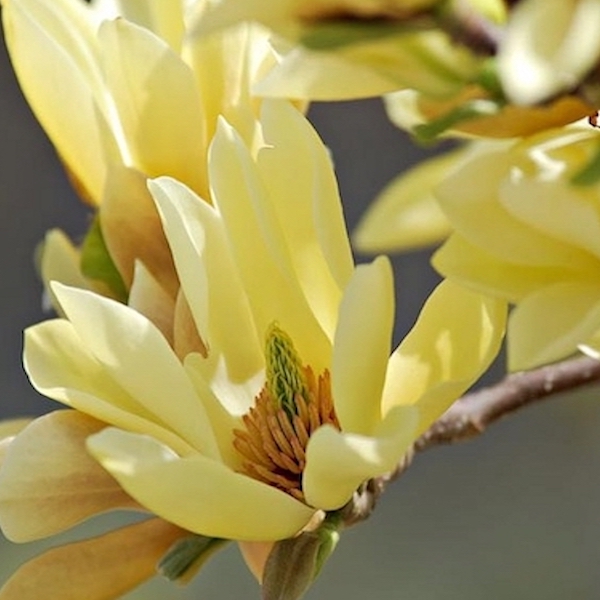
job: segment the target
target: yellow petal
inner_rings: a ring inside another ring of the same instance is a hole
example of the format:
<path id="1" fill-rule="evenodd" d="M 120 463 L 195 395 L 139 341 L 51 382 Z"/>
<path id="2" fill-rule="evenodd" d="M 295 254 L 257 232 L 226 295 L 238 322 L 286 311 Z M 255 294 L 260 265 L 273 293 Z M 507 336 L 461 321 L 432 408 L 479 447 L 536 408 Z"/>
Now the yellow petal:
<path id="1" fill-rule="evenodd" d="M 233 471 L 221 463 L 196 455 L 181 459 L 166 447 L 147 436 L 134 435 L 117 429 L 110 428 L 88 439 L 88 449 L 121 484 L 126 491 L 152 512 L 191 531 L 212 537 L 241 540 L 275 540 L 294 536 L 310 519 L 315 511 L 283 492 Z"/>
<path id="2" fill-rule="evenodd" d="M 600 329 L 600 287 L 597 283 L 579 282 L 562 282 L 553 286 L 541 289 L 523 300 L 512 313 L 509 323 L 508 338 L 509 342 L 508 351 L 509 367 L 510 371 L 527 369 L 558 360 L 576 352 L 578 344 L 587 342 L 590 337 Z"/>
<path id="3" fill-rule="evenodd" d="M 598 194 L 596 186 L 589 188 L 572 185 L 563 174 L 559 176 L 555 175 L 551 180 L 544 180 L 545 173 L 541 172 L 535 179 L 526 176 L 515 181 L 514 185 L 508 184 L 501 189 L 499 200 L 504 208 L 521 221 L 561 242 L 593 255 L 596 260 L 600 258 L 600 217 L 598 213 Z M 575 141 L 574 152 L 578 148 Z M 594 135 L 593 144 L 597 143 Z"/>
<path id="4" fill-rule="evenodd" d="M 330 425 L 322 427 L 312 434 L 307 449 L 307 462 L 303 476 L 303 489 L 307 502 L 312 506 L 326 510 L 335 510 L 340 508 L 350 500 L 354 491 L 366 480 L 382 475 L 393 470 L 417 436 L 418 411 L 411 407 L 397 407 L 384 424 L 385 434 L 377 437 L 362 436 L 357 434 L 340 432 Z"/>
<path id="5" fill-rule="evenodd" d="M 234 446 L 234 429 L 244 429 L 241 415 L 247 413 L 258 391 L 240 389 L 233 385 L 228 386 L 221 395 L 217 396 L 210 387 L 208 381 L 204 378 L 201 363 L 206 360 L 196 352 L 186 356 L 184 364 L 186 370 L 195 386 L 199 397 L 203 398 L 203 403 L 209 417 L 220 451 L 222 461 L 233 470 L 242 471 L 242 459 Z"/>
<path id="6" fill-rule="evenodd" d="M 341 306 L 338 325 L 335 336 L 331 373 L 332 391 L 336 413 L 343 431 L 367 435 L 372 435 L 381 418 L 381 397 L 390 349 L 394 315 L 394 292 L 392 271 L 388 259 L 380 257 L 371 264 L 358 266 L 345 292 Z"/>
<path id="7" fill-rule="evenodd" d="M 179 50 L 184 32 L 183 9 L 183 2 L 179 1 L 173 2 L 164 2 L 164 0 L 115 0 L 117 14 L 109 15 L 114 18 L 118 15 L 151 31 L 161 38 L 168 42 L 175 51 Z"/>
<path id="8" fill-rule="evenodd" d="M 204 410 L 181 364 L 158 329 L 142 315 L 122 304 L 89 292 L 56 284 L 53 288 L 62 307 L 83 343 L 121 387 L 142 403 L 144 407 L 190 444 L 208 456 L 218 456 L 216 443 Z"/>
<path id="9" fill-rule="evenodd" d="M 173 346 L 173 335 L 175 304 L 174 299 L 164 290 L 142 262 L 138 261 L 135 266 L 134 276 L 128 299 L 128 305 L 135 310 L 149 319 L 160 331 L 171 346 Z"/>
<path id="10" fill-rule="evenodd" d="M 376 199 L 366 212 L 354 234 L 355 247 L 362 252 L 400 251 L 429 246 L 440 241 L 450 233 L 451 226 L 434 197 L 432 191 L 464 155 L 465 148 L 422 162 L 393 180 Z"/>
<path id="11" fill-rule="evenodd" d="M 183 289 L 199 333 L 209 349 L 211 357 L 223 356 L 229 378 L 235 382 L 245 381 L 263 367 L 262 344 L 255 329 L 248 301 L 228 249 L 222 224 L 214 208 L 203 202 L 183 185 L 169 178 L 160 178 L 149 183 L 150 189 L 156 201 L 173 254 Z"/>
<path id="12" fill-rule="evenodd" d="M 414 327 L 390 357 L 382 401 L 384 415 L 395 406 L 406 405 L 417 405 L 421 414 L 421 430 L 425 429 L 447 409 L 487 368 L 498 352 L 503 336 L 506 317 L 506 303 L 472 292 L 449 281 L 444 281 L 434 291 L 427 301 Z"/>
<path id="13" fill-rule="evenodd" d="M 14 439 L 9 447 L 0 472 L 0 525 L 4 534 L 13 541 L 26 542 L 52 535 L 71 527 L 88 518 L 110 510 L 141 507 L 123 491 L 119 485 L 86 451 L 85 441 L 88 436 L 102 429 L 107 425 L 76 411 L 56 411 L 36 420 Z"/>
<path id="14" fill-rule="evenodd" d="M 31 418 L 17 418 L 1 421 L 0 422 L 0 467 L 2 466 L 7 450 L 9 446 L 15 438 L 15 436 L 23 430 L 32 420 Z"/>
<path id="15" fill-rule="evenodd" d="M 432 264 L 442 275 L 481 293 L 502 298 L 510 302 L 516 302 L 543 286 L 550 285 L 566 278 L 572 279 L 577 273 L 575 263 L 573 271 L 565 267 L 543 266 L 528 266 L 516 264 L 503 260 L 481 248 L 470 243 L 458 233 L 454 233 L 433 256 Z"/>
<path id="16" fill-rule="evenodd" d="M 41 268 L 41 274 L 46 290 L 50 295 L 52 306 L 56 309 L 60 310 L 58 303 L 49 286 L 50 282 L 55 280 L 68 285 L 85 289 L 89 287 L 88 282 L 82 274 L 80 267 L 80 256 L 79 252 L 64 233 L 58 229 L 53 229 L 46 233 L 42 247 Z"/>
<path id="17" fill-rule="evenodd" d="M 68 320 L 57 319 L 41 323 L 26 330 L 25 335 L 24 366 L 34 387 L 41 393 L 107 423 L 133 431 L 141 431 L 154 436 L 182 454 L 189 453 L 192 449 L 182 438 L 166 428 L 164 423 L 147 409 L 143 402 L 129 395 L 114 380 L 109 370 L 103 367 L 91 354 Z"/>
<path id="18" fill-rule="evenodd" d="M 142 172 L 151 177 L 169 174 L 185 183 L 200 194 L 206 194 L 206 182 L 201 168 L 205 155 L 203 123 L 198 110 L 200 99 L 191 69 L 173 51 L 167 44 L 146 30 L 124 20 L 120 19 L 103 23 L 99 31 L 99 41 L 102 51 L 101 58 L 108 85 L 114 99 L 121 123 L 135 166 Z"/>
<path id="19" fill-rule="evenodd" d="M 156 574 L 156 564 L 174 543 L 188 533 L 159 519 L 151 519 L 87 540 L 52 549 L 22 566 L 7 582 L 0 591 L 0 600 L 38 600 L 42 598 L 58 598 L 65 600 L 116 600 Z"/>
<path id="20" fill-rule="evenodd" d="M 491 152 L 474 159 L 464 167 L 449 176 L 437 189 L 436 194 L 442 208 L 457 231 L 473 244 L 486 250 L 501 259 L 520 265 L 547 266 L 563 266 L 568 268 L 574 264 L 589 265 L 595 262 L 591 256 L 547 235 L 521 222 L 511 215 L 498 201 L 498 195 L 502 185 L 508 183 L 513 165 L 512 158 L 508 152 Z"/>
<path id="21" fill-rule="evenodd" d="M 12 62 L 27 100 L 61 157 L 84 190 L 88 200 L 99 204 L 104 185 L 107 164 L 113 160 L 118 161 L 120 154 L 111 130 L 103 101 L 102 78 L 95 55 L 95 26 L 84 4 L 65 0 L 46 2 L 42 0 L 11 0 L 3 2 L 3 20 Z"/>
<path id="22" fill-rule="evenodd" d="M 255 87 L 256 94 L 268 97 L 304 99 L 318 101 L 346 100 L 380 96 L 397 89 L 398 85 L 395 80 L 366 66 L 349 61 L 333 53 L 311 51 L 300 47 L 296 47 L 284 55 L 283 60 L 268 73 Z"/>
<path id="23" fill-rule="evenodd" d="M 304 296 L 294 272 L 290 270 L 290 257 L 270 199 L 248 150 L 238 135 L 224 121 L 220 121 L 218 130 L 211 146 L 209 165 L 210 178 L 214 200 L 224 221 L 232 254 L 251 303 L 255 322 L 259 335 L 263 335 L 274 320 L 292 337 L 295 346 L 303 360 L 311 365 L 318 372 L 330 364 L 331 343 L 320 326 Z"/>
<path id="24" fill-rule="evenodd" d="M 353 264 L 349 241 L 345 226 L 339 193 L 330 157 L 322 142 L 305 117 L 285 101 L 264 101 L 261 113 L 261 122 L 266 145 L 259 153 L 258 166 L 269 194 L 289 250 L 292 263 L 305 295 L 325 331 L 332 338 L 342 291 L 351 276 Z"/>
<path id="25" fill-rule="evenodd" d="M 146 177 L 138 171 L 119 165 L 113 165 L 109 172 L 100 210 L 100 218 L 102 233 L 111 257 L 128 287 L 132 283 L 135 261 L 141 260 L 165 290 L 175 298 L 179 285 L 172 257 L 161 224 L 160 219 L 148 190 Z"/>
<path id="26" fill-rule="evenodd" d="M 269 34 L 263 28 L 251 23 L 242 23 L 223 31 L 219 31 L 205 37 L 187 36 L 184 41 L 183 56 L 192 67 L 201 96 L 201 112 L 204 118 L 206 147 L 214 136 L 219 116 L 225 118 L 238 132 L 246 142 L 251 143 L 257 134 L 255 118 L 258 113 L 261 99 L 254 97 L 253 84 L 260 73 L 268 70 L 276 61 L 275 54 L 268 41 Z M 219 78 L 215 77 L 215 73 L 220 73 Z M 198 3 L 204 7 L 207 3 Z"/>

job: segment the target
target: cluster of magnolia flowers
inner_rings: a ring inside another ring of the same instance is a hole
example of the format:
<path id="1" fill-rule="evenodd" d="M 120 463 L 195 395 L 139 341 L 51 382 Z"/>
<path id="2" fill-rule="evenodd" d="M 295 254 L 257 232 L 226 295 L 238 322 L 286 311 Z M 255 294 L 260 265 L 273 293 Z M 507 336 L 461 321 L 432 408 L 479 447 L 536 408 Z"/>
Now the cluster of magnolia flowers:
<path id="1" fill-rule="evenodd" d="M 0 430 L 0 527 L 9 540 L 24 542 L 52 536 L 107 510 L 129 509 L 149 517 L 98 537 L 49 550 L 18 569 L 0 591 L 0 599 L 55 597 L 117 598 L 159 571 L 171 579 L 187 581 L 222 545 L 235 540 L 268 598 L 300 598 L 332 551 L 347 508 L 369 481 L 393 472 L 417 438 L 481 376 L 500 350 L 509 303 L 508 348 L 510 370 L 527 369 L 564 358 L 583 348 L 593 355 L 600 346 L 600 137 L 586 118 L 595 115 L 600 16 L 599 0 L 437 0 L 144 0 L 1 0 L 7 45 L 22 89 L 57 150 L 74 185 L 96 215 L 83 243 L 77 247 L 58 229 L 47 234 L 40 268 L 57 317 L 29 328 L 25 336 L 24 366 L 35 389 L 66 406 L 32 421 L 7 422 Z M 410 334 L 390 353 L 394 308 L 392 272 L 386 257 L 355 266 L 329 153 L 303 114 L 308 102 L 384 95 L 390 119 L 422 140 L 453 136 L 461 146 L 402 175 L 376 200 L 355 236 L 357 247 L 377 253 L 445 241 L 432 260 L 444 279 L 425 304 Z"/>

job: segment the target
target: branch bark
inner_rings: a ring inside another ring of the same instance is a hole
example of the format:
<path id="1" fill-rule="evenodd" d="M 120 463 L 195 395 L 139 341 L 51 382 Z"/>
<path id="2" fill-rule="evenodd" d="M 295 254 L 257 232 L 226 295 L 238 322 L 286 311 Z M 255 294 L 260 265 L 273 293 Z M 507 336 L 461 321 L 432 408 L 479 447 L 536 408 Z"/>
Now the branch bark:
<path id="1" fill-rule="evenodd" d="M 371 480 L 355 493 L 355 497 L 344 509 L 344 522 L 346 526 L 355 524 L 369 517 L 379 497 L 385 490 L 388 484 L 399 477 L 410 465 L 415 454 L 436 446 L 466 441 L 482 434 L 490 425 L 524 407 L 551 398 L 560 392 L 577 389 L 595 382 L 600 382 L 600 360 L 587 357 L 581 357 L 546 366 L 533 370 L 508 375 L 497 384 L 467 394 L 455 402 L 446 413 L 427 430 L 416 442 L 393 473 Z"/>

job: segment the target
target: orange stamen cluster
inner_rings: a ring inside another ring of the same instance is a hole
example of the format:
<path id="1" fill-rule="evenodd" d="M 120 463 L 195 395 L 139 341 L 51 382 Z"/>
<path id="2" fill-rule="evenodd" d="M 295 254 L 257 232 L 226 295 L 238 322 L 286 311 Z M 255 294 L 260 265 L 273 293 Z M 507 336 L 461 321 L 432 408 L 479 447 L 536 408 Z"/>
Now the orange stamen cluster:
<path id="1" fill-rule="evenodd" d="M 287 410 L 274 398 L 266 384 L 256 398 L 255 405 L 243 418 L 245 430 L 234 430 L 234 446 L 245 459 L 243 466 L 246 475 L 277 488 L 304 502 L 302 487 L 302 475 L 306 462 L 306 448 L 310 437 L 314 431 L 323 425 L 329 424 L 340 429 L 332 401 L 330 375 L 326 369 L 317 379 L 310 367 L 302 367 L 307 386 L 304 394 L 297 393 L 294 399 L 295 409 L 293 413 Z"/>

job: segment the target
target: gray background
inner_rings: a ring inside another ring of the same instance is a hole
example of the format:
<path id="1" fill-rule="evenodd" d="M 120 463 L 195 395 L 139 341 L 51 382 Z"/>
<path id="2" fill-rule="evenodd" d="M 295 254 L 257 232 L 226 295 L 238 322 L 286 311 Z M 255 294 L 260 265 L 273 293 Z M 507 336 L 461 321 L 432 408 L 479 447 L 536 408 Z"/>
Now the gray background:
<path id="1" fill-rule="evenodd" d="M 406 476 L 394 484 L 368 522 L 344 534 L 338 549 L 307 598 L 337 599 L 486 600 L 526 599 L 533 600 L 598 599 L 598 578 L 600 562 L 600 414 L 596 389 L 530 409 L 495 427 L 479 440 L 457 447 L 436 449 L 419 457 Z M 41 413 L 57 406 L 38 396 L 29 386 L 20 365 L 21 329 L 44 318 L 41 309 L 41 289 L 33 267 L 33 251 L 48 228 L 59 226 L 76 238 L 84 232 L 88 216 L 68 186 L 52 149 L 22 99 L 2 47 L 0 59 L 0 417 Z M 313 106 L 311 117 L 334 154 L 350 227 L 354 225 L 370 199 L 395 174 L 426 154 L 388 124 L 378 101 Z M 243 566 L 234 546 L 214 559 L 190 586 L 182 589 L 157 580 L 128 595 L 127 599 L 258 598 L 260 593 Z M 395 259 L 398 294 L 398 336 L 407 331 L 423 299 L 436 283 L 425 253 L 416 253 Z M 19 564 L 48 545 L 67 539 L 62 537 L 44 543 L 19 546 L 0 541 L 0 583 Z M 82 537 L 116 524 L 115 518 L 103 517 L 75 531 L 70 537 Z"/>

